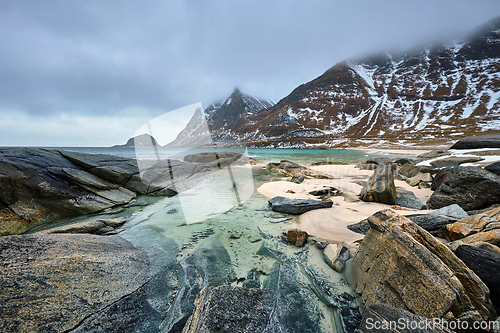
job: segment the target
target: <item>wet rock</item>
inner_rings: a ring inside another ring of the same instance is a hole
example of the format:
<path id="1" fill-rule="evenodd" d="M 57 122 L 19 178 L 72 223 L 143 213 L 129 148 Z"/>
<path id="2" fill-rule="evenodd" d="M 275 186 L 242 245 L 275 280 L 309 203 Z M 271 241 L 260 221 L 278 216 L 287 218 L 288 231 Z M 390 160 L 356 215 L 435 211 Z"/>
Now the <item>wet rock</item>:
<path id="1" fill-rule="evenodd" d="M 500 284 L 498 283 L 500 280 L 500 255 L 475 247 L 466 245 L 462 245 L 456 249 L 455 254 L 486 284 L 490 291 L 490 298 L 495 307 L 497 312 L 500 310 Z"/>
<path id="2" fill-rule="evenodd" d="M 485 167 L 484 169 L 497 175 L 500 176 L 500 162 L 495 162 Z"/>
<path id="3" fill-rule="evenodd" d="M 431 319 L 416 315 L 408 311 L 385 304 L 374 304 L 364 310 L 361 323 L 356 333 L 369 333 L 373 332 L 396 333 L 452 333 L 453 331 L 436 327 L 432 323 Z"/>
<path id="4" fill-rule="evenodd" d="M 449 149 L 468 149 L 491 148 L 500 148 L 500 134 L 489 134 L 491 135 L 471 136 L 465 137 L 461 139 Z"/>
<path id="5" fill-rule="evenodd" d="M 482 161 L 484 160 L 484 158 L 478 157 L 455 156 L 454 156 L 450 156 L 452 157 L 449 157 L 437 160 L 430 163 L 433 166 L 437 168 L 450 167 L 452 167 L 460 165 L 466 163 L 472 163 Z"/>
<path id="6" fill-rule="evenodd" d="M 233 270 L 231 260 L 225 248 L 218 238 L 214 237 L 209 240 L 199 249 L 192 255 L 186 258 L 180 262 L 181 269 L 181 273 L 176 295 L 171 305 L 160 326 L 159 333 L 181 332 L 187 321 L 194 311 L 194 304 L 202 289 L 210 286 L 215 287 L 229 284 L 236 281 L 236 276 Z"/>
<path id="7" fill-rule="evenodd" d="M 420 183 L 425 182 L 432 182 L 433 179 L 429 173 L 425 173 L 419 172 L 414 176 L 410 178 L 409 178 L 405 181 L 411 186 L 418 186 Z"/>
<path id="8" fill-rule="evenodd" d="M 427 205 L 431 208 L 435 209 L 454 204 L 458 204 L 465 210 L 471 210 L 484 208 L 496 203 L 500 203 L 500 177 L 481 168 L 472 166 L 468 167 L 463 167 L 459 166 L 451 169 L 446 175 L 444 182 L 433 194 L 428 200 Z"/>
<path id="9" fill-rule="evenodd" d="M 280 196 L 278 196 L 273 198 L 268 201 L 270 206 L 273 211 L 278 212 L 298 215 L 306 212 L 312 210 L 324 208 L 330 208 L 334 204 L 330 201 L 324 201 L 301 199 L 290 199 Z"/>
<path id="10" fill-rule="evenodd" d="M 70 331 L 80 326 L 84 319 L 107 308 L 124 297 L 133 294 L 149 280 L 149 264 L 147 253 L 134 247 L 131 243 L 117 236 L 104 237 L 91 235 L 78 234 L 39 235 L 0 236 L 0 259 L 3 264 L 0 268 L 0 301 L 2 305 L 2 319 L 0 323 L 0 330 L 4 332 L 20 332 L 37 331 L 41 332 Z"/>
<path id="11" fill-rule="evenodd" d="M 304 246 L 307 242 L 308 236 L 307 232 L 299 230 L 288 230 L 287 233 L 286 239 L 288 243 L 292 244 L 298 247 L 300 247 Z"/>
<path id="12" fill-rule="evenodd" d="M 365 307 L 382 303 L 410 311 L 418 315 L 429 318 L 441 318 L 452 313 L 454 318 L 473 315 L 476 320 L 491 318 L 496 315 L 488 296 L 488 289 L 476 275 L 445 246 L 424 230 L 406 218 L 386 209 L 369 217 L 370 230 L 363 240 L 352 262 L 359 275 L 356 291 L 361 293 Z"/>
<path id="13" fill-rule="evenodd" d="M 396 187 L 397 194 L 397 198 L 394 204 L 402 207 L 421 210 L 426 208 L 426 204 L 421 200 L 415 196 L 413 192 L 409 191 L 402 187 Z"/>
<path id="14" fill-rule="evenodd" d="M 336 271 L 340 273 L 344 270 L 346 263 L 351 257 L 349 249 L 343 245 L 334 244 L 330 244 L 323 250 L 323 257 L 326 263 Z"/>
<path id="15" fill-rule="evenodd" d="M 193 314 L 189 319 L 181 333 L 209 333 L 213 332 L 228 333 L 240 333 L 238 332 L 259 333 L 264 332 L 269 325 L 269 319 L 273 310 L 273 296 L 271 290 L 241 288 L 229 286 L 221 286 L 217 287 L 208 287 L 203 289 L 196 303 L 196 307 Z"/>
<path id="16" fill-rule="evenodd" d="M 360 195 L 361 200 L 369 202 L 378 202 L 387 204 L 391 205 L 395 203 L 397 196 L 396 189 L 394 183 L 392 164 L 385 164 L 381 165 L 377 168 L 369 179 L 367 183 L 362 189 Z"/>

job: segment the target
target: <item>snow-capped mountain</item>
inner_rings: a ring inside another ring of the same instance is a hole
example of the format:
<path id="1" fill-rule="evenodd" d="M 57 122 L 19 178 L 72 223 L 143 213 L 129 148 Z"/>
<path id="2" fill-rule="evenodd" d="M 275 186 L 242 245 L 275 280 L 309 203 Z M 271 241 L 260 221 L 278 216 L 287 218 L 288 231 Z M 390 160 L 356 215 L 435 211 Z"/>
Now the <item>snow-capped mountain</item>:
<path id="1" fill-rule="evenodd" d="M 170 146 L 194 146 L 199 145 L 200 139 L 211 135 L 212 141 L 237 140 L 241 140 L 240 129 L 252 124 L 249 117 L 257 114 L 263 110 L 267 109 L 273 106 L 273 102 L 266 100 L 261 100 L 245 94 L 236 88 L 230 96 L 224 102 L 211 104 L 203 111 L 197 110 L 186 127 L 180 132 L 175 140 L 167 145 Z"/>
<path id="2" fill-rule="evenodd" d="M 352 60 L 339 63 L 314 80 L 300 86 L 273 107 L 249 118 L 250 122 L 241 136 L 248 137 L 255 132 L 269 140 L 300 138 L 336 138 L 340 137 L 361 138 L 371 137 L 394 138 L 445 137 L 500 130 L 500 18 L 487 24 L 463 41 L 433 46 L 405 54 L 385 54 L 356 61 Z"/>
<path id="3" fill-rule="evenodd" d="M 205 110 L 208 126 L 215 140 L 234 139 L 256 146 L 294 146 L 326 142 L 340 138 L 355 138 L 407 139 L 432 138 L 457 139 L 463 136 L 500 131 L 500 17 L 484 25 L 463 40 L 425 47 L 400 54 L 382 54 L 358 60 L 349 60 L 337 64 L 315 79 L 298 87 L 275 105 L 242 94 L 237 90 L 223 104 L 213 104 Z"/>

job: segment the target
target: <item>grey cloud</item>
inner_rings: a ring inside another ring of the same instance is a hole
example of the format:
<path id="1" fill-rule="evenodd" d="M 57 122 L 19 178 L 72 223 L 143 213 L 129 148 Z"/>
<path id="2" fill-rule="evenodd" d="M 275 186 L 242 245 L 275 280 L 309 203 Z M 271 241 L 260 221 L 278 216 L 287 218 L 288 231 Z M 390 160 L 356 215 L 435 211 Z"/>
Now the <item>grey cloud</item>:
<path id="1" fill-rule="evenodd" d="M 39 116 L 65 112 L 114 115 L 129 107 L 147 108 L 157 114 L 200 101 L 205 105 L 229 94 L 235 86 L 258 97 L 279 100 L 300 84 L 310 80 L 319 75 L 337 62 L 354 56 L 390 48 L 405 48 L 431 39 L 460 34 L 499 14 L 499 1 L 453 1 L 449 0 L 401 1 L 392 0 L 366 1 L 303 1 L 291 0 L 269 1 L 99 1 L 5 1 L 0 3 L 0 110 L 16 110 Z"/>

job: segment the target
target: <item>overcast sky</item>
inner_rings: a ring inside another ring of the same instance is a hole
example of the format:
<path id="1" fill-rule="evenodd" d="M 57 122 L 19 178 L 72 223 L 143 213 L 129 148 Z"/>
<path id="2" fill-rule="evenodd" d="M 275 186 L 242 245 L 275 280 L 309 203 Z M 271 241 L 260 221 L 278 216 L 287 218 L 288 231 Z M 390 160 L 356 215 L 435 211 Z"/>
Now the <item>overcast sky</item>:
<path id="1" fill-rule="evenodd" d="M 107 146 L 126 142 L 146 121 L 178 108 L 199 102 L 205 107 L 212 102 L 225 99 L 237 85 L 243 92 L 258 97 L 278 101 L 299 85 L 315 78 L 339 61 L 379 51 L 407 48 L 430 41 L 457 37 L 500 14 L 500 0 L 301 0 L 224 0 L 126 1 L 84 0 L 79 1 L 23 0 L 19 1 L 0 1 L 0 146 L 19 145 L 46 146 Z"/>

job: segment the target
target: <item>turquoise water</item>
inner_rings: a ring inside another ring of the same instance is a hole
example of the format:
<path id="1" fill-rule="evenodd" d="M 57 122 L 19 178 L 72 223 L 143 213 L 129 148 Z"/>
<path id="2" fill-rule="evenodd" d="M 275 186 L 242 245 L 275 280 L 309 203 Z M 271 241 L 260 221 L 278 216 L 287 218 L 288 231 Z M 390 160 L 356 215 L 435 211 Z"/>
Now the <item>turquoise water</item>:
<path id="1" fill-rule="evenodd" d="M 382 153 L 348 149 L 262 149 L 249 148 L 247 151 L 249 156 L 263 163 L 273 162 L 277 162 L 281 160 L 290 160 L 299 163 L 309 163 L 317 161 L 340 161 L 348 163 L 363 161 L 369 158 L 384 157 L 391 156 Z M 75 152 L 94 154 L 106 154 L 130 158 L 140 158 L 148 160 L 156 159 L 158 154 L 160 158 L 167 158 L 182 159 L 184 155 L 210 151 L 214 151 L 214 149 L 206 148 L 196 148 L 192 149 L 178 148 L 159 148 L 157 152 L 150 148 L 144 148 L 138 149 L 126 147 L 121 148 L 101 147 L 61 147 L 57 148 L 51 147 L 50 149 L 57 149 Z M 217 151 L 232 151 L 244 153 L 246 148 L 217 148 Z"/>

